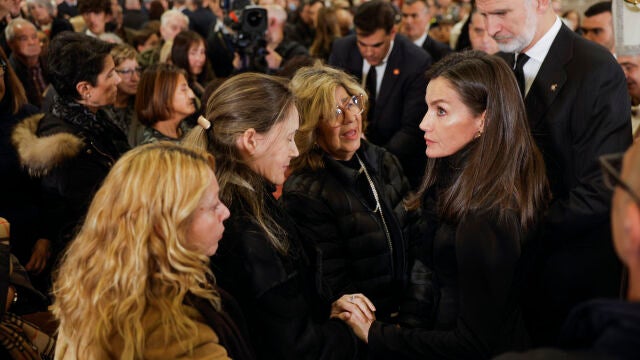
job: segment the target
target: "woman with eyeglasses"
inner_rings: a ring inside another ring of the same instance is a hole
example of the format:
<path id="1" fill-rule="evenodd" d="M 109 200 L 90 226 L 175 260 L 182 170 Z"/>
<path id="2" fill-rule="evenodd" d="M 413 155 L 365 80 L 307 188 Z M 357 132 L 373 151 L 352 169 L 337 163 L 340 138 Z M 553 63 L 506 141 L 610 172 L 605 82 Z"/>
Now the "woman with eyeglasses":
<path id="1" fill-rule="evenodd" d="M 537 225 L 545 209 L 549 194 L 543 159 L 530 133 L 523 102 L 512 70 L 502 59 L 477 51 L 451 54 L 434 65 L 427 74 L 430 79 L 425 98 L 429 108 L 419 127 L 425 132 L 427 166 L 424 178 L 417 192 L 409 197 L 406 203 L 408 209 L 422 209 L 417 240 L 421 245 L 421 251 L 415 253 L 422 267 L 414 267 L 410 279 L 412 285 L 422 284 L 423 291 L 413 293 L 421 305 L 416 313 L 421 316 L 421 328 L 406 328 L 384 321 L 363 322 L 356 318 L 346 319 L 359 338 L 368 343 L 373 358 L 452 359 L 487 359 L 506 351 L 526 349 L 530 345 L 521 305 L 522 292 L 526 285 L 532 247 L 537 239 Z"/>
<path id="2" fill-rule="evenodd" d="M 272 195 L 276 185 L 284 183 L 290 162 L 298 153 L 294 137 L 299 125 L 298 112 L 286 79 L 255 73 L 244 73 L 228 79 L 211 95 L 207 107 L 207 116 L 199 118 L 197 127 L 185 139 L 184 143 L 207 149 L 216 159 L 216 174 L 221 186 L 220 198 L 230 209 L 231 215 L 225 224 L 226 229 L 218 251 L 211 261 L 213 271 L 220 285 L 238 300 L 246 317 L 252 341 L 259 359 L 355 359 L 359 348 L 358 342 L 346 325 L 330 317 L 331 311 L 338 313 L 351 310 L 354 317 L 373 317 L 371 304 L 360 294 L 348 295 L 333 303 L 322 295 L 315 265 L 317 257 L 307 250 L 307 240 L 301 236 L 292 220 Z"/>
<path id="3" fill-rule="evenodd" d="M 290 84 L 300 112 L 301 125 L 295 137 L 302 155 L 292 161 L 291 174 L 284 186 L 282 198 L 283 204 L 304 235 L 322 253 L 321 275 L 325 285 L 325 296 L 334 301 L 346 293 L 361 292 L 374 303 L 377 319 L 387 319 L 397 311 L 407 271 L 407 243 L 403 234 L 407 216 L 401 201 L 408 192 L 410 186 L 396 157 L 384 149 L 361 138 L 365 125 L 362 114 L 367 100 L 364 89 L 351 77 L 344 72 L 318 63 L 314 66 L 299 69 Z"/>
<path id="4" fill-rule="evenodd" d="M 141 137 L 142 127 L 137 119 L 134 107 L 140 75 L 140 68 L 137 61 L 138 54 L 134 48 L 127 44 L 121 44 L 114 47 L 111 52 L 116 69 L 115 70 L 121 79 L 120 83 L 117 86 L 117 93 L 114 105 L 106 108 L 115 123 L 128 137 L 129 144 L 133 146 L 138 143 L 136 139 Z"/>

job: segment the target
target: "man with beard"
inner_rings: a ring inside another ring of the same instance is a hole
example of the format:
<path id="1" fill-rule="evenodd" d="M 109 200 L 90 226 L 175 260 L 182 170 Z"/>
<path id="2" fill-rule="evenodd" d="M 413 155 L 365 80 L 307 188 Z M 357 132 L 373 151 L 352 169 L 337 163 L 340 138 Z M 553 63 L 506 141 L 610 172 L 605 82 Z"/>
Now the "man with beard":
<path id="1" fill-rule="evenodd" d="M 619 292 L 621 266 L 613 251 L 609 216 L 611 193 L 603 184 L 597 161 L 600 155 L 624 151 L 632 141 L 628 110 L 630 106 L 622 70 L 608 51 L 602 47 L 579 36 L 565 26 L 554 12 L 550 0 L 477 0 L 478 11 L 485 17 L 488 33 L 497 41 L 505 59 L 512 64 L 521 87 L 532 133 L 544 157 L 553 198 L 546 213 L 539 239 L 539 253 L 526 286 L 527 290 L 525 309 L 532 337 L 537 343 L 547 344 L 553 341 L 569 310 L 579 302 L 598 297 L 615 297 Z"/>

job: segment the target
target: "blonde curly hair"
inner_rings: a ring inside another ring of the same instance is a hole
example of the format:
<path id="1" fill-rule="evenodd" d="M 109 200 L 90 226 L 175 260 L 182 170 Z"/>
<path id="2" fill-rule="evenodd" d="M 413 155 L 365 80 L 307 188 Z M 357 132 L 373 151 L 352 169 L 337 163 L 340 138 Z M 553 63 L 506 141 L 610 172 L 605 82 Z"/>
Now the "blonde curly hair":
<path id="1" fill-rule="evenodd" d="M 195 335 L 196 325 L 185 313 L 183 302 L 187 293 L 206 299 L 219 311 L 220 307 L 219 295 L 212 288 L 213 276 L 209 269 L 209 257 L 186 247 L 186 236 L 193 214 L 205 192 L 215 178 L 213 157 L 204 151 L 184 148 L 178 145 L 161 142 L 136 148 L 124 155 L 114 166 L 94 198 L 80 232 L 67 249 L 57 273 L 53 288 L 55 299 L 53 311 L 59 322 L 58 351 L 61 347 L 69 357 L 84 359 L 104 358 L 114 355 L 110 349 L 114 337 L 123 343 L 122 354 L 114 354 L 121 359 L 141 358 L 144 350 L 145 332 L 142 321 L 145 312 L 150 306 L 159 309 L 167 336 L 189 339 Z"/>

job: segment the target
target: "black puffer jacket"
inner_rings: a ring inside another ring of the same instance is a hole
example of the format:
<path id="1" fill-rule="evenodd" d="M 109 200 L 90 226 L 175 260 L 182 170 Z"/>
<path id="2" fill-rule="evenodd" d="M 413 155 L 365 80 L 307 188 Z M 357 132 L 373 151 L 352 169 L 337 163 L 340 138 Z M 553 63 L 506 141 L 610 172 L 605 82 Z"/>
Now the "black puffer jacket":
<path id="1" fill-rule="evenodd" d="M 321 271 L 323 280 L 328 287 L 326 296 L 334 300 L 347 293 L 361 292 L 371 299 L 377 309 L 377 318 L 386 318 L 392 313 L 398 311 L 398 296 L 401 292 L 407 271 L 407 253 L 408 245 L 403 234 L 407 217 L 401 201 L 409 190 L 409 184 L 396 157 L 381 147 L 363 141 L 361 146 L 350 162 L 337 161 L 323 154 L 325 167 L 316 171 L 306 170 L 292 175 L 285 184 L 281 200 L 289 214 L 293 217 L 304 236 L 315 243 L 322 255 Z M 371 211 L 377 206 L 366 173 L 359 168 L 358 156 L 365 165 L 379 195 L 388 234 L 379 213 Z"/>
<path id="2" fill-rule="evenodd" d="M 98 128 L 78 127 L 69 122 L 69 118 L 75 116 L 79 118 L 92 115 L 80 104 L 72 104 L 68 107 L 58 99 L 59 104 L 68 110 L 64 119 L 51 113 L 35 116 L 27 119 L 16 127 L 13 137 L 22 165 L 27 168 L 30 174 L 40 178 L 43 204 L 43 235 L 47 238 L 53 240 L 56 250 L 62 249 L 71 238 L 83 218 L 94 195 L 114 163 L 128 147 L 125 135 L 114 126 L 102 111 L 98 111 L 93 120 L 102 123 Z"/>
<path id="3" fill-rule="evenodd" d="M 306 256 L 301 239 L 293 222 L 270 194 L 275 188 L 265 184 L 269 188 L 265 200 L 265 209 L 286 232 L 290 245 L 287 255 L 280 254 L 269 242 L 262 229 L 257 225 L 242 199 L 236 199 L 229 205 L 231 216 L 225 223 L 226 229 L 218 250 L 211 260 L 211 266 L 219 285 L 229 292 L 238 302 L 244 312 L 252 342 L 258 359 L 311 359 L 354 359 L 358 353 L 358 342 L 346 324 L 339 320 L 329 320 L 330 310 L 328 302 L 320 296 L 317 287 L 319 280 L 314 272 L 315 267 Z"/>

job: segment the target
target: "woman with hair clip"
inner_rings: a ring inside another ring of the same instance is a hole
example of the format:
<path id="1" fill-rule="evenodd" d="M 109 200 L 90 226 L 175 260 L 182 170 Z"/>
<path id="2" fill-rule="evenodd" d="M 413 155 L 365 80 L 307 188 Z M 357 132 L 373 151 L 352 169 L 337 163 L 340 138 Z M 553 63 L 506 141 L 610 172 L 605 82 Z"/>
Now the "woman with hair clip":
<path id="1" fill-rule="evenodd" d="M 480 52 L 472 51 L 450 55 L 433 66 L 428 73 L 430 80 L 426 93 L 428 111 L 420 125 L 426 142 L 427 168 L 419 191 L 407 200 L 408 209 L 422 208 L 422 252 L 417 254 L 418 258 L 433 274 L 422 277 L 431 293 L 420 294 L 435 305 L 422 311 L 424 328 L 409 329 L 377 321 L 367 322 L 354 317 L 347 320 L 359 337 L 369 344 L 370 355 L 381 357 L 480 359 L 488 358 L 507 350 L 523 349 L 529 344 L 518 300 L 537 223 L 544 210 L 549 192 L 542 158 L 530 134 L 523 103 L 513 72 L 503 60 Z M 419 279 L 417 271 L 412 274 L 412 279 Z"/>
<path id="2" fill-rule="evenodd" d="M 63 258 L 54 283 L 55 302 L 52 309 L 60 323 L 56 349 L 56 359 L 100 359 L 107 358 L 132 359 L 254 359 L 250 346 L 244 342 L 241 330 L 224 310 L 235 310 L 225 293 L 214 287 L 214 279 L 209 268 L 209 257 L 215 253 L 224 230 L 223 221 L 229 217 L 229 211 L 219 197 L 213 157 L 204 151 L 189 149 L 167 142 L 161 142 L 132 149 L 116 163 L 95 196 L 79 234 L 71 243 Z"/>
<path id="3" fill-rule="evenodd" d="M 353 359 L 357 354 L 358 342 L 347 326 L 339 321 L 329 319 L 331 303 L 319 295 L 320 280 L 315 276 L 315 253 L 305 254 L 304 241 L 297 232 L 296 226 L 272 195 L 276 185 L 283 184 L 290 161 L 298 155 L 294 137 L 299 125 L 298 114 L 293 97 L 284 79 L 256 73 L 244 73 L 228 79 L 213 93 L 208 102 L 206 119 L 198 119 L 202 126 L 189 133 L 185 143 L 205 148 L 216 157 L 217 169 L 216 174 L 220 182 L 222 201 L 229 205 L 232 213 L 218 253 L 212 259 L 212 268 L 221 286 L 230 292 L 239 302 L 247 318 L 253 344 L 259 359 Z M 354 317 L 373 318 L 373 306 L 361 293 L 344 296 L 333 304 L 331 311 L 337 314 L 346 311 Z"/>
<path id="4" fill-rule="evenodd" d="M 327 285 L 324 289 L 329 299 L 336 299 L 347 293 L 361 292 L 375 304 L 377 318 L 389 320 L 392 314 L 397 312 L 407 272 L 407 244 L 403 235 L 407 216 L 402 201 L 411 189 L 397 158 L 386 150 L 362 139 L 365 123 L 362 115 L 367 101 L 366 92 L 354 79 L 342 71 L 318 64 L 297 71 L 290 84 L 300 112 L 301 126 L 295 137 L 302 155 L 292 161 L 292 174 L 285 184 L 281 201 L 306 238 L 321 250 L 322 257 L 321 276 Z"/>

